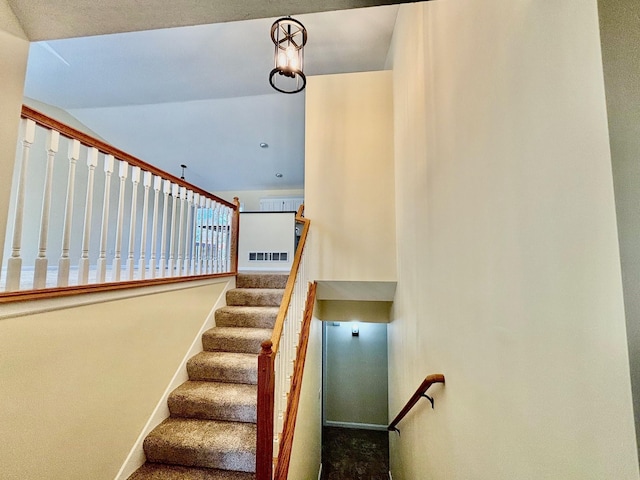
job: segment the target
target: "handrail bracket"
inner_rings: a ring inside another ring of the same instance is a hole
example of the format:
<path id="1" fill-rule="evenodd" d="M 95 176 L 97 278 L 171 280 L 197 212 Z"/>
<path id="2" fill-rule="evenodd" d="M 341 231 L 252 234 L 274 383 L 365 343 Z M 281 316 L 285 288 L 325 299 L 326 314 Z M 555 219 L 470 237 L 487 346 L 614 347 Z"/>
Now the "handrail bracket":
<path id="1" fill-rule="evenodd" d="M 423 393 L 421 396 L 427 399 L 431 404 L 433 410 L 434 408 L 434 399 L 426 394 L 427 393 Z"/>

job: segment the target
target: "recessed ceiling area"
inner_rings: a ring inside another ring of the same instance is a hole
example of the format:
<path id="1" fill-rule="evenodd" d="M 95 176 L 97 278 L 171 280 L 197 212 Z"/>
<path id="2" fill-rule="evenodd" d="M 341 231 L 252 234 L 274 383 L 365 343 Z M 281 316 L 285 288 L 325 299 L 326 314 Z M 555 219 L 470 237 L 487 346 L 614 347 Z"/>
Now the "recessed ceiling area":
<path id="1" fill-rule="evenodd" d="M 208 191 L 304 188 L 304 93 L 289 95 L 273 92 L 267 80 L 273 64 L 273 46 L 269 34 L 274 18 L 235 22 L 142 31 L 32 43 L 25 86 L 25 96 L 64 109 L 108 142 L 175 175 L 180 175 L 180 164 L 187 164 L 186 180 Z M 397 5 L 326 12 L 295 16 L 309 31 L 309 39 L 305 52 L 305 72 L 308 76 L 384 69 L 398 9 Z M 268 143 L 269 149 L 260 148 L 260 142 Z"/>

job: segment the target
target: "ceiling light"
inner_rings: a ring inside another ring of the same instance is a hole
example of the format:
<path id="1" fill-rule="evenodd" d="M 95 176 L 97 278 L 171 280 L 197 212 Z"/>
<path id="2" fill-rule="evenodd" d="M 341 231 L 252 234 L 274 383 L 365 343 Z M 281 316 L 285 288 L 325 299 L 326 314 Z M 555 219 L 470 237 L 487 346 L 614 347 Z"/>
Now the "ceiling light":
<path id="1" fill-rule="evenodd" d="M 279 172 L 274 175 L 278 178 L 282 178 L 283 176 L 283 174 Z"/>
<path id="2" fill-rule="evenodd" d="M 262 142 L 258 145 L 262 148 L 265 149 L 269 147 L 268 143 Z"/>
<path id="3" fill-rule="evenodd" d="M 272 87 L 279 92 L 291 94 L 301 92 L 306 87 L 306 78 L 303 72 L 304 48 L 307 41 L 307 30 L 300 22 L 289 17 L 279 19 L 271 26 L 271 37 L 275 47 L 274 59 L 275 67 L 270 73 L 269 80 Z"/>

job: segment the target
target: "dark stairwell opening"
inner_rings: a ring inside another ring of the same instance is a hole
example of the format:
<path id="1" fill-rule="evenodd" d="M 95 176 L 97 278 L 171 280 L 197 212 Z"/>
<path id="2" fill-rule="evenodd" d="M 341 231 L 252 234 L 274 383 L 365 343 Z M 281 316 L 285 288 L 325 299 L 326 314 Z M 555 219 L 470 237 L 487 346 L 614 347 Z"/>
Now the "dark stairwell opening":
<path id="1" fill-rule="evenodd" d="M 388 423 L 387 350 L 387 323 L 339 322 L 325 321 L 323 331 L 323 399 L 322 480 L 389 480 L 389 433 L 385 430 Z"/>

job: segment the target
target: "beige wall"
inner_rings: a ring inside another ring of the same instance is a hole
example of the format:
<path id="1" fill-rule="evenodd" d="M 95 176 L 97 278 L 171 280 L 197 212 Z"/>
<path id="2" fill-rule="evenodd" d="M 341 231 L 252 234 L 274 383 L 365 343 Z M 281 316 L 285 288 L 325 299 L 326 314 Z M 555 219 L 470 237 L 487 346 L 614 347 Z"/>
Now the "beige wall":
<path id="1" fill-rule="evenodd" d="M 238 197 L 243 207 L 243 211 L 247 212 L 256 211 L 260 211 L 260 199 L 270 197 L 304 197 L 304 189 L 286 189 L 284 190 L 260 190 L 238 191 L 226 191 L 214 192 L 214 194 L 225 200 L 232 202 L 234 197 Z"/>
<path id="2" fill-rule="evenodd" d="M 1 477 L 8 480 L 65 479 L 113 479 L 227 282 L 218 281 L 212 284 L 170 292 L 0 320 L 0 412 L 0 428 L 4 446 L 0 451 Z"/>
<path id="3" fill-rule="evenodd" d="M 447 386 L 434 386 L 435 411 L 423 402 L 400 425 L 402 436 L 391 436 L 391 466 L 394 480 L 540 479 L 638 479 L 630 383 L 596 4 L 592 1 L 461 0 L 402 5 L 396 27 L 393 51 L 396 166 L 396 214 L 398 237 L 398 286 L 389 336 L 390 417 L 396 414 L 427 373 L 445 373 Z"/>
<path id="4" fill-rule="evenodd" d="M 624 290 L 626 316 L 636 424 L 636 437 L 640 438 L 640 213 L 640 39 L 640 3 L 636 0 L 600 0 L 599 5 L 602 47 L 613 171 Z"/>
<path id="5" fill-rule="evenodd" d="M 312 319 L 300 400 L 288 477 L 290 479 L 313 480 L 317 478 L 321 460 L 321 407 L 322 363 L 322 322 L 315 317 Z"/>
<path id="6" fill-rule="evenodd" d="M 5 233 L 5 227 L 7 220 L 17 137 L 28 53 L 29 43 L 16 18 L 5 0 L 0 0 L 0 83 L 2 90 L 0 97 L 0 171 L 4 173 L 0 177 L 0 245 L 4 245 Z M 2 249 L 0 249 L 0 265 L 2 265 Z"/>
<path id="7" fill-rule="evenodd" d="M 390 71 L 310 77 L 308 81 L 306 96 L 305 193 L 305 215 L 312 220 L 313 235 L 311 245 L 316 265 L 316 280 L 346 280 L 391 281 L 396 279 L 394 211 L 393 206 L 393 122 Z"/>

